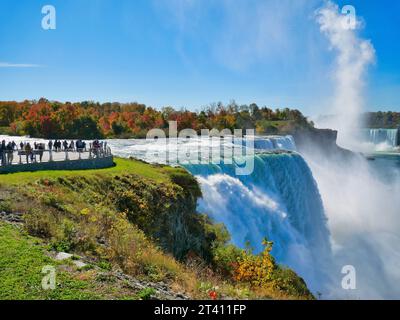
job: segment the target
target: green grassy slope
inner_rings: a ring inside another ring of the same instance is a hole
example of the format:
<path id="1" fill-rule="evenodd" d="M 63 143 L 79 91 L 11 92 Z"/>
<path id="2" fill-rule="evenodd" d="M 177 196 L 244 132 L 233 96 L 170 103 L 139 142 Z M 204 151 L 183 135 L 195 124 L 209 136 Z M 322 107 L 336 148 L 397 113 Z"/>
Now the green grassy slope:
<path id="1" fill-rule="evenodd" d="M 111 299 L 138 299 L 138 294 L 130 290 L 121 288 L 117 282 L 104 284 L 99 280 L 101 272 L 91 267 L 80 270 L 70 261 L 58 262 L 46 254 L 48 247 L 39 239 L 28 235 L 18 227 L 4 222 L 0 222 L 0 299 L 9 300 L 25 300 L 48 299 L 66 300 Z M 42 271 L 45 266 L 50 266 L 55 268 L 56 272 L 56 290 L 44 290 L 42 287 L 42 280 L 45 275 Z"/>
<path id="2" fill-rule="evenodd" d="M 99 269 L 106 265 L 111 273 L 121 272 L 145 283 L 165 283 L 172 292 L 183 292 L 191 298 L 208 298 L 210 290 L 217 290 L 218 297 L 241 298 L 308 299 L 313 298 L 303 281 L 293 273 L 271 262 L 266 267 L 271 268 L 263 280 L 255 273 L 233 273 L 232 268 L 241 264 L 250 268 L 264 268 L 264 260 L 229 245 L 229 236 L 223 226 L 212 223 L 207 217 L 196 212 L 197 199 L 201 194 L 198 184 L 184 169 L 150 165 L 139 161 L 115 158 L 116 167 L 99 170 L 63 171 L 48 171 L 0 175 L 0 212 L 20 216 L 22 220 L 19 227 L 4 223 L 0 224 L 0 298 L 13 299 L 114 299 L 137 298 L 141 294 L 135 290 L 131 290 L 119 282 L 103 282 Z M 44 265 L 56 263 L 46 255 L 46 251 L 56 252 L 63 251 L 83 257 L 96 267 L 90 270 L 78 270 L 56 264 L 59 271 L 57 291 L 44 292 L 40 289 L 41 269 Z"/>
<path id="3" fill-rule="evenodd" d="M 126 173 L 128 172 L 136 174 L 144 178 L 152 179 L 159 182 L 163 182 L 167 181 L 169 177 L 167 173 L 171 171 L 171 168 L 158 166 L 151 166 L 141 161 L 131 160 L 119 158 L 115 158 L 114 161 L 116 166 L 111 168 L 94 170 L 83 170 L 67 171 L 63 170 L 53 171 L 24 172 L 11 174 L 0 174 L 0 184 L 18 184 L 32 182 L 42 178 L 56 178 L 60 177 L 83 176 L 104 175 L 116 175 Z"/>

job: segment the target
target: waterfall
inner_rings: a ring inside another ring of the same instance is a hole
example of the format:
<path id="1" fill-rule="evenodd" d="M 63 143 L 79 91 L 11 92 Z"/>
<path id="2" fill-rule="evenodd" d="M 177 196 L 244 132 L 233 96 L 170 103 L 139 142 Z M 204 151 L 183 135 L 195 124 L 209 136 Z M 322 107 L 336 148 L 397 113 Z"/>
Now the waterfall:
<path id="1" fill-rule="evenodd" d="M 242 176 L 236 175 L 236 165 L 222 161 L 218 164 L 202 164 L 194 163 L 181 165 L 194 175 L 199 182 L 203 196 L 198 203 L 198 212 L 207 214 L 217 222 L 225 223 L 233 243 L 242 248 L 249 242 L 256 253 L 263 249 L 262 241 L 265 237 L 274 242 L 272 254 L 278 262 L 291 268 L 304 278 L 308 286 L 313 292 L 322 291 L 328 284 L 330 276 L 326 274 L 331 267 L 331 255 L 330 236 L 320 194 L 312 173 L 306 162 L 296 151 L 296 146 L 292 136 L 255 136 L 254 147 L 257 151 L 255 155 L 247 155 L 254 158 L 254 169 L 251 174 Z M 124 157 L 133 156 L 148 162 L 158 162 L 157 154 L 182 150 L 214 148 L 209 139 L 203 137 L 196 139 L 161 139 L 153 141 L 137 140 L 109 140 L 108 144 L 113 148 L 113 153 Z M 247 146 L 244 140 L 239 139 L 232 142 Z M 221 139 L 218 148 L 231 142 Z"/>
<path id="2" fill-rule="evenodd" d="M 259 136 L 255 137 L 254 144 L 254 148 L 260 150 L 279 150 L 296 151 L 296 148 L 294 140 L 292 136 L 288 135 L 289 136 Z"/>
<path id="3" fill-rule="evenodd" d="M 150 163 L 173 164 L 166 161 L 169 153 L 177 153 L 183 150 L 188 152 L 197 150 L 202 152 L 209 151 L 210 154 L 213 149 L 219 149 L 223 146 L 233 146 L 232 142 L 236 145 L 241 145 L 247 147 L 246 139 L 234 139 L 231 137 L 221 138 L 218 144 L 213 143 L 209 137 L 199 137 L 188 139 L 159 139 L 155 140 L 135 139 L 112 139 L 106 140 L 108 145 L 112 148 L 114 155 L 122 157 L 133 157 Z M 274 151 L 278 150 L 287 151 L 296 151 L 296 146 L 293 137 L 289 135 L 287 136 L 254 136 L 254 149 L 262 151 Z"/>
<path id="4" fill-rule="evenodd" d="M 385 144 L 393 148 L 397 147 L 400 143 L 399 138 L 399 130 L 397 129 L 366 129 L 366 136 L 367 142 L 373 143 L 374 145 Z"/>
<path id="5" fill-rule="evenodd" d="M 274 242 L 273 254 L 277 261 L 292 268 L 305 279 L 309 287 L 313 290 L 320 289 L 321 278 L 325 277 L 322 273 L 330 256 L 330 250 L 329 234 L 321 198 L 316 183 L 308 166 L 302 157 L 295 153 L 285 153 L 281 154 L 259 154 L 255 156 L 255 167 L 253 173 L 247 176 L 236 176 L 234 165 L 215 165 L 211 164 L 203 165 L 185 165 L 186 169 L 196 176 L 201 186 L 203 197 L 198 204 L 198 211 L 206 213 L 212 217 L 215 221 L 224 223 L 232 236 L 232 243 L 243 248 L 247 242 L 259 253 L 262 249 L 262 239 L 265 237 Z"/>

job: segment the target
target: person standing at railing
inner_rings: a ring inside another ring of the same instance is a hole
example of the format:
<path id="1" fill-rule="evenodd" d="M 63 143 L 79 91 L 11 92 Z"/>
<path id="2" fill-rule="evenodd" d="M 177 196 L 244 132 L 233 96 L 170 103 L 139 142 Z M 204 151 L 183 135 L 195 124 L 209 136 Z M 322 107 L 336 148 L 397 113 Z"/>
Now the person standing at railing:
<path id="1" fill-rule="evenodd" d="M 76 151 L 82 153 L 84 150 L 85 152 L 85 143 L 81 140 L 80 139 L 75 142 Z"/>
<path id="2" fill-rule="evenodd" d="M 62 151 L 61 150 L 61 141 L 60 141 L 56 139 L 54 143 L 54 147 L 56 152 Z"/>
<path id="3" fill-rule="evenodd" d="M 24 144 L 21 140 L 20 145 L 20 149 L 21 151 L 24 150 Z"/>
<path id="4" fill-rule="evenodd" d="M 26 155 L 26 163 L 29 163 L 29 159 L 30 157 L 32 162 L 33 161 L 33 157 L 32 148 L 29 142 L 25 145 L 25 146 L 24 150 Z"/>
<path id="5" fill-rule="evenodd" d="M 0 161 L 2 166 L 6 165 L 6 146 L 5 141 L 4 139 L 0 145 Z"/>
<path id="6" fill-rule="evenodd" d="M 48 146 L 50 153 L 52 150 L 53 146 L 53 142 L 51 140 L 48 142 Z"/>
<path id="7" fill-rule="evenodd" d="M 65 140 L 64 139 L 63 145 L 64 151 L 67 151 L 68 147 L 68 142 Z"/>
<path id="8" fill-rule="evenodd" d="M 95 158 L 99 158 L 101 150 L 101 145 L 99 141 L 97 140 L 96 139 L 93 143 L 93 145 L 94 155 L 97 157 Z"/>
<path id="9" fill-rule="evenodd" d="M 6 150 L 7 148 L 7 160 L 6 160 L 8 165 L 11 165 L 13 161 L 14 156 L 13 152 L 14 154 L 14 144 L 16 143 L 12 142 L 9 142 L 7 145 Z"/>
<path id="10" fill-rule="evenodd" d="M 43 154 L 45 149 L 45 145 L 44 143 L 40 143 L 38 144 L 39 156 L 39 161 L 42 162 Z"/>

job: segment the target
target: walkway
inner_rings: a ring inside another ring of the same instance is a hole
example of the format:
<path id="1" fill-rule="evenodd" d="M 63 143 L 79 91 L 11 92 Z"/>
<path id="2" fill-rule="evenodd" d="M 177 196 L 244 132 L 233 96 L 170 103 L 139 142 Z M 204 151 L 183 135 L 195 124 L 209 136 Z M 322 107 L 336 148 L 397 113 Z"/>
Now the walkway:
<path id="1" fill-rule="evenodd" d="M 113 157 L 110 147 L 104 148 L 93 148 L 85 150 L 65 150 L 61 151 L 47 150 L 33 150 L 32 153 L 27 155 L 25 150 L 16 150 L 12 152 L 12 157 L 8 151 L 7 151 L 0 156 L 0 173 L 9 173 L 27 171 L 52 170 L 64 170 L 87 169 L 93 169 L 111 167 L 113 164 Z"/>

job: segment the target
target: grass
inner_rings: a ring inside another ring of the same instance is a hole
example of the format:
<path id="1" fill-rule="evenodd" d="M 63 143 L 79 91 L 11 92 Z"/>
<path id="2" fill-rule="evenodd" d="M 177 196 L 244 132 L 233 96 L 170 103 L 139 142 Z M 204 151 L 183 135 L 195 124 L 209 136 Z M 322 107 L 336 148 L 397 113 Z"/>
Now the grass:
<path id="1" fill-rule="evenodd" d="M 148 280 L 170 272 L 179 273 L 182 269 L 172 257 L 165 255 L 146 239 L 142 232 L 112 211 L 108 212 L 104 206 L 92 207 L 92 201 L 103 203 L 104 199 L 91 188 L 98 189 L 97 183 L 101 181 L 111 181 L 116 177 L 131 175 L 136 176 L 136 180 L 148 185 L 170 185 L 173 174 L 180 174 L 182 169 L 151 165 L 135 160 L 114 158 L 115 166 L 110 168 L 97 170 L 51 171 L 26 172 L 0 175 L 0 205 L 3 211 L 10 212 L 15 211 L 29 213 L 24 227 L 31 234 L 45 239 L 47 245 L 58 250 L 69 248 L 69 242 L 62 239 L 70 237 L 70 232 L 75 234 L 76 230 L 92 240 L 99 235 L 104 225 L 103 221 L 113 220 L 114 226 L 109 239 L 115 243 L 113 253 L 123 255 L 126 269 L 138 269 L 137 262 L 145 268 Z M 106 297 L 124 299 L 141 298 L 142 295 L 119 289 L 113 291 L 108 285 L 100 284 L 92 279 L 81 274 L 72 274 L 61 272 L 58 277 L 60 287 L 53 291 L 45 291 L 41 289 L 41 269 L 46 265 L 58 264 L 44 254 L 45 245 L 37 246 L 38 238 L 32 237 L 10 225 L 0 223 L 0 299 L 101 299 Z M 56 188 L 43 186 L 43 181 L 61 181 L 66 182 L 76 178 L 86 186 L 74 191 L 58 183 Z M 112 264 L 108 261 L 99 260 L 99 270 L 110 271 Z M 31 232 L 33 228 L 45 233 Z M 98 222 L 85 220 L 105 219 Z M 137 250 L 144 252 L 137 256 Z M 62 241 L 55 242 L 58 236 Z"/>
<path id="2" fill-rule="evenodd" d="M 115 166 L 110 168 L 94 170 L 76 170 L 72 171 L 62 170 L 47 171 L 27 172 L 4 174 L 0 174 L 0 184 L 6 185 L 15 184 L 21 184 L 27 182 L 32 182 L 44 178 L 52 178 L 78 176 L 99 175 L 97 176 L 106 175 L 115 175 L 127 173 L 133 173 L 145 178 L 149 178 L 158 182 L 166 182 L 169 178 L 168 172 L 171 172 L 171 168 L 160 166 L 153 166 L 137 160 L 131 160 L 119 158 L 114 158 Z"/>
<path id="3" fill-rule="evenodd" d="M 117 281 L 108 281 L 103 272 L 119 270 L 141 281 L 163 282 L 177 292 L 184 292 L 193 298 L 206 299 L 210 290 L 216 290 L 223 296 L 240 299 L 255 298 L 299 299 L 310 297 L 294 287 L 294 294 L 270 287 L 254 288 L 248 283 L 234 281 L 223 272 L 218 271 L 223 264 L 230 265 L 237 262 L 226 246 L 227 236 L 223 229 L 196 213 L 196 202 L 201 193 L 197 183 L 184 169 L 150 165 L 140 161 L 115 158 L 115 166 L 107 169 L 93 170 L 28 172 L 0 175 L 0 210 L 10 213 L 23 213 L 24 223 L 21 228 L 0 221 L 0 299 L 150 299 L 154 293 L 151 289 L 136 293 Z M 94 267 L 77 270 L 72 265 L 66 266 L 52 260 L 45 252 L 49 249 L 59 251 L 64 251 L 86 257 Z M 57 266 L 57 290 L 46 291 L 41 289 L 42 269 L 46 265 Z M 223 262 L 216 259 L 216 245 L 221 246 Z M 295 276 L 282 274 L 283 279 L 293 283 Z"/>
<path id="4" fill-rule="evenodd" d="M 86 300 L 116 298 L 124 299 L 128 297 L 135 297 L 136 293 L 131 292 L 130 294 L 112 286 L 106 286 L 95 279 L 95 271 L 79 271 L 68 265 L 54 260 L 45 254 L 46 250 L 46 246 L 38 239 L 27 235 L 17 227 L 0 221 L 0 300 L 36 300 L 40 299 L 63 300 Z M 46 266 L 52 266 L 56 268 L 56 290 L 44 290 L 41 285 L 44 275 L 41 270 Z"/>
<path id="5" fill-rule="evenodd" d="M 292 123 L 295 121 L 287 120 L 264 120 L 263 123 L 271 126 L 279 127 L 284 126 L 288 124 Z"/>
<path id="6" fill-rule="evenodd" d="M 192 278 L 190 274 L 186 273 L 184 266 L 172 257 L 170 253 L 164 253 L 150 235 L 146 234 L 134 223 L 129 222 L 124 212 L 119 212 L 115 206 L 113 197 L 128 193 L 127 198 L 140 219 L 143 215 L 143 223 L 150 223 L 153 217 L 145 215 L 154 213 L 154 220 L 169 214 L 180 205 L 184 206 L 184 198 L 186 193 L 179 184 L 189 184 L 188 179 L 183 179 L 183 169 L 160 166 L 153 166 L 140 161 L 116 158 L 114 167 L 99 170 L 55 171 L 28 172 L 0 175 L 0 206 L 7 212 L 17 212 L 24 213 L 24 228 L 31 236 L 43 238 L 52 250 L 83 254 L 98 263 L 99 270 L 120 268 L 128 274 L 147 281 L 172 281 L 181 291 L 183 278 Z M 39 299 L 48 298 L 37 292 L 31 295 Z M 100 238 L 105 239 L 107 247 L 97 244 Z M 24 275 L 29 279 L 38 274 L 37 267 L 33 274 Z M 4 274 L 5 278 L 13 279 L 11 274 Z M 15 247 L 12 251 L 19 252 L 25 251 Z M 153 228 L 161 228 L 163 224 L 157 224 Z M 10 265 L 14 265 L 17 261 L 10 261 Z M 172 182 L 173 179 L 178 179 L 179 183 Z M 23 300 L 30 297 L 23 295 Z M 4 289 L 0 285 L 0 293 Z M 179 196 L 181 201 L 175 198 Z"/>

